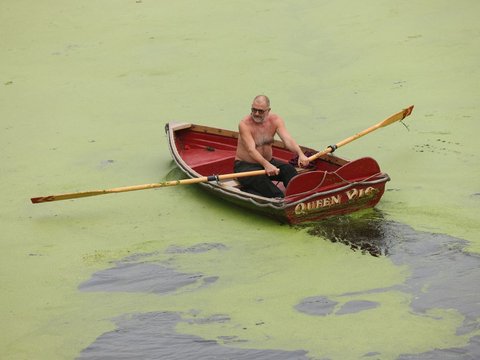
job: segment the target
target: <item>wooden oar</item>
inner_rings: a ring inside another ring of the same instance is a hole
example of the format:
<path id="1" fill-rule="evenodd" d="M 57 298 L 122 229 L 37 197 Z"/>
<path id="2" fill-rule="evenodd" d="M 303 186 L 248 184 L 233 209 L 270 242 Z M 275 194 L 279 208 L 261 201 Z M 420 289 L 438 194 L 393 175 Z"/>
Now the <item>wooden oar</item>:
<path id="1" fill-rule="evenodd" d="M 57 195 L 53 195 L 42 197 L 31 198 L 31 202 L 35 204 L 39 203 L 73 199 L 115 193 L 157 188 L 180 185 L 184 185 L 225 180 L 243 177 L 256 176 L 266 174 L 266 170 L 258 170 L 254 171 L 217 175 L 195 178 L 162 182 L 158 183 L 140 185 L 123 187 L 101 190 L 96 190 L 83 192 L 69 193 Z M 310 157 L 309 160 L 312 161 L 323 155 L 333 152 L 337 148 L 347 144 L 381 127 L 384 127 L 392 123 L 403 119 L 412 113 L 413 105 L 397 113 L 377 124 L 334 145 L 329 146 L 328 148 Z"/>
<path id="2" fill-rule="evenodd" d="M 403 119 L 411 114 L 415 105 L 411 105 L 411 106 L 407 108 L 392 115 L 379 123 L 364 130 L 346 139 L 345 139 L 334 145 L 329 146 L 324 150 L 313 155 L 308 158 L 310 162 L 322 156 L 333 152 L 338 148 L 347 144 L 365 135 L 382 127 L 384 127 Z"/>
<path id="3" fill-rule="evenodd" d="M 82 192 L 59 194 L 61 195 L 53 195 L 42 197 L 31 198 L 31 202 L 35 204 L 38 203 L 48 202 L 88 197 L 107 194 L 125 192 L 149 189 L 172 186 L 193 184 L 214 181 L 226 180 L 236 178 L 261 175 L 266 173 L 265 169 L 247 172 L 235 173 L 219 175 L 215 175 L 203 177 L 169 181 L 165 182 L 114 188 L 103 190 L 97 190 Z"/>

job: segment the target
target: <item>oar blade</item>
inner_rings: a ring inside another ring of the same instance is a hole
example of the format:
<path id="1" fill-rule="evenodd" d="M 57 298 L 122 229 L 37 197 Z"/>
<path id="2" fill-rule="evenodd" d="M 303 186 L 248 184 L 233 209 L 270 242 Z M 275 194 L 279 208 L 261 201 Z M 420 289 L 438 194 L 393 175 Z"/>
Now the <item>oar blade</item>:
<path id="1" fill-rule="evenodd" d="M 54 196 L 48 196 L 44 197 L 38 197 L 32 198 L 30 199 L 33 204 L 35 204 L 39 203 L 55 201 L 55 200 Z"/>
<path id="2" fill-rule="evenodd" d="M 34 204 L 40 203 L 57 201 L 74 199 L 86 197 L 101 195 L 109 193 L 108 191 L 104 190 L 95 190 L 97 191 L 92 191 L 73 193 L 64 194 L 56 195 L 50 195 L 48 196 L 31 198 L 31 202 Z"/>
<path id="3" fill-rule="evenodd" d="M 383 121 L 379 124 L 379 127 L 384 127 L 389 125 L 397 121 L 403 120 L 405 118 L 411 114 L 413 110 L 414 106 L 415 105 L 412 105 L 407 108 L 391 116 Z"/>
<path id="4" fill-rule="evenodd" d="M 392 115 L 386 119 L 381 122 L 366 129 L 335 144 L 334 149 L 331 145 L 326 149 L 313 155 L 308 158 L 310 162 L 322 156 L 332 152 L 337 148 L 341 147 L 357 139 L 366 135 L 371 132 L 383 127 L 387 126 L 397 121 L 402 120 L 406 117 L 410 115 L 413 111 L 414 105 L 412 105 L 407 108 L 403 110 Z"/>

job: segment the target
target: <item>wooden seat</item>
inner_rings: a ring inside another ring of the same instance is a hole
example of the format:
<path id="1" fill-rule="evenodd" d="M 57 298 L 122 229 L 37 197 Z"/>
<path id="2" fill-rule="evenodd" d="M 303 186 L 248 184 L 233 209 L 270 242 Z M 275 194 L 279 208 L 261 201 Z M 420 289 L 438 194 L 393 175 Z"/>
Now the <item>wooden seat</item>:
<path id="1" fill-rule="evenodd" d="M 229 187 L 240 188 L 241 186 L 240 182 L 236 179 L 231 179 L 227 180 L 224 180 L 220 182 L 220 185 L 225 187 Z"/>
<path id="2" fill-rule="evenodd" d="M 296 170 L 298 174 L 300 174 L 308 171 L 312 169 L 307 168 L 297 167 L 295 167 Z"/>

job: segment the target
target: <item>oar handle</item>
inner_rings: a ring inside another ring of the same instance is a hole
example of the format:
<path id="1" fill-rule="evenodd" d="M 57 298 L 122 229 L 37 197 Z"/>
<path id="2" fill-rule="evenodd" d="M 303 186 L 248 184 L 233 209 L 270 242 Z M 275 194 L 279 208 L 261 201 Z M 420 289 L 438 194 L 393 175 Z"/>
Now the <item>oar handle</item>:
<path id="1" fill-rule="evenodd" d="M 330 145 L 324 150 L 313 155 L 308 158 L 310 162 L 326 154 L 331 153 L 338 148 L 347 144 L 379 128 L 387 126 L 397 121 L 402 120 L 406 117 L 410 115 L 413 111 L 414 105 L 412 105 L 392 115 L 379 123 L 368 128 L 350 137 L 345 139 L 334 145 Z"/>

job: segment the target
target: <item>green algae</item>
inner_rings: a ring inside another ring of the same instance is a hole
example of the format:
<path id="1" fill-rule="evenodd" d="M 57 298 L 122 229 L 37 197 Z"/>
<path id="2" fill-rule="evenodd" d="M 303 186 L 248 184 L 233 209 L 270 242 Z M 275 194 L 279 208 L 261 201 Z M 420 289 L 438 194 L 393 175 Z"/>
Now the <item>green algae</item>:
<path id="1" fill-rule="evenodd" d="M 351 135 L 414 103 L 416 107 L 404 126 L 392 125 L 341 149 L 341 157 L 373 156 L 392 179 L 379 207 L 387 217 L 433 233 L 443 233 L 469 240 L 469 251 L 480 253 L 477 121 L 479 84 L 477 3 L 437 1 L 397 3 L 382 1 L 354 4 L 343 1 L 333 3 L 253 1 L 231 3 L 184 1 L 167 3 L 106 1 L 88 5 L 50 0 L 37 3 L 5 1 L 0 6 L 1 51 L 0 62 L 0 141 L 2 145 L 0 273 L 2 292 L 0 321 L 5 329 L 0 340 L 1 358 L 73 358 L 102 334 L 115 328 L 110 319 L 123 314 L 156 311 L 170 311 L 207 316 L 224 312 L 232 319 L 227 323 L 180 323 L 176 330 L 219 341 L 226 335 L 249 341 L 234 346 L 307 350 L 313 356 L 347 359 L 375 351 L 386 359 L 436 348 L 463 346 L 473 334 L 461 335 L 454 333 L 464 318 L 455 310 L 432 308 L 423 315 L 410 312 L 411 295 L 398 291 L 346 296 L 342 294 L 399 285 L 409 276 L 410 268 L 392 264 L 388 258 L 374 258 L 275 223 L 213 201 L 196 189 L 177 187 L 51 204 L 30 205 L 31 196 L 159 182 L 172 168 L 162 127 L 170 119 L 234 129 L 255 94 L 265 92 L 271 96 L 273 109 L 283 115 L 292 134 L 303 144 L 318 148 Z M 194 287 L 167 296 L 139 293 L 81 293 L 77 286 L 94 274 L 131 254 L 150 254 L 149 261 L 170 261 L 180 271 L 202 272 L 206 276 L 220 276 L 210 287 Z M 381 303 L 380 307 L 342 316 L 312 317 L 293 310 L 303 297 L 326 295 L 342 304 L 355 299 Z M 171 246 L 187 247 L 212 241 L 224 244 L 229 250 L 179 255 L 164 253 Z"/>

